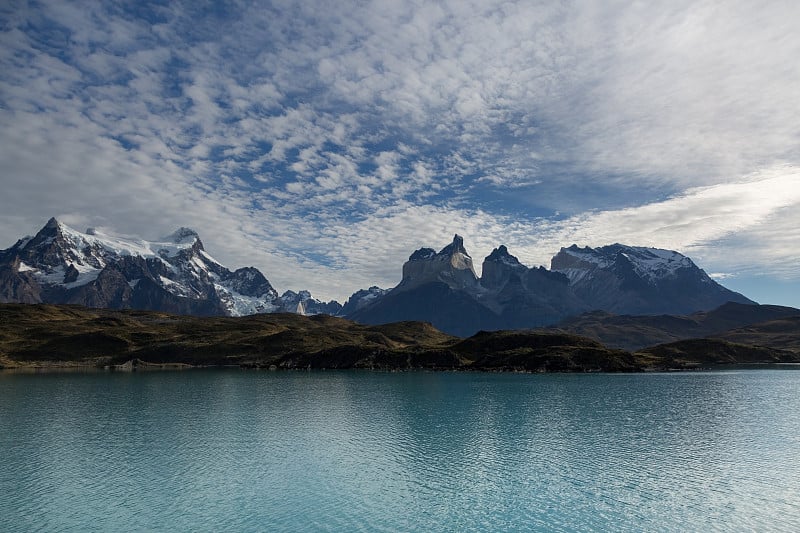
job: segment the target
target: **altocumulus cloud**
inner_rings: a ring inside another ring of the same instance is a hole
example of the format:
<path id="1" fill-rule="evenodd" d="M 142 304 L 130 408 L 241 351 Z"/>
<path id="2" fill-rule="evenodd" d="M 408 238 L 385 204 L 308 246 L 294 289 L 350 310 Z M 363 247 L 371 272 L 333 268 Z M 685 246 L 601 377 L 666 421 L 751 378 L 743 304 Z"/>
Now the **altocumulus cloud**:
<path id="1" fill-rule="evenodd" d="M 210 252 L 231 266 L 256 265 L 278 288 L 309 288 L 316 296 L 342 299 L 356 289 L 375 283 L 388 287 L 398 281 L 401 262 L 418 246 L 442 246 L 458 231 L 477 260 L 503 242 L 527 264 L 546 264 L 560 246 L 624 243 L 668 247 L 692 254 L 705 269 L 727 275 L 752 272 L 783 279 L 800 280 L 796 250 L 800 237 L 800 37 L 792 25 L 800 16 L 796 2 L 671 2 L 660 5 L 632 2 L 338 2 L 335 9 L 322 2 L 172 2 L 124 5 L 108 2 L 12 2 L 0 6 L 0 163 L 3 191 L 0 201 L 0 236 L 7 246 L 54 214 L 77 226 L 91 225 L 152 238 L 185 224 L 197 228 Z"/>

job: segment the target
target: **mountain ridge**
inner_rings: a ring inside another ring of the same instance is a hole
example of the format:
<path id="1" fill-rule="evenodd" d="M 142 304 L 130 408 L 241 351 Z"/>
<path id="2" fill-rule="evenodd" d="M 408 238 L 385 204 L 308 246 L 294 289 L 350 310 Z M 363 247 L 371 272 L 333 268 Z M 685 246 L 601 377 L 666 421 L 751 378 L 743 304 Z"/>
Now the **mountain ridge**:
<path id="1" fill-rule="evenodd" d="M 244 267 L 231 271 L 207 253 L 198 234 L 190 228 L 182 227 L 164 238 L 154 241 L 109 235 L 92 228 L 81 233 L 52 217 L 36 235 L 19 240 L 10 248 L 0 251 L 0 302 L 47 303 L 73 303 L 96 307 L 149 309 L 199 315 L 223 315 L 236 316 L 265 312 L 291 311 L 306 314 L 321 310 L 337 313 L 341 307 L 336 301 L 326 303 L 313 299 L 308 291 L 286 291 L 281 297 L 261 272 L 253 267 Z"/>
<path id="2" fill-rule="evenodd" d="M 279 312 L 340 315 L 369 325 L 410 320 L 428 321 L 449 334 L 467 337 L 480 330 L 543 328 L 596 309 L 620 315 L 680 315 L 713 309 L 728 301 L 752 304 L 751 300 L 716 283 L 689 258 L 675 251 L 615 244 L 597 248 L 571 246 L 560 250 L 551 260 L 551 268 L 525 266 L 503 245 L 497 246 L 483 261 L 479 278 L 462 236 L 457 235 L 439 251 L 425 247 L 413 251 L 402 266 L 402 280 L 394 287 L 386 290 L 375 286 L 355 292 L 344 304 L 318 301 L 307 291 L 286 290 L 280 295 L 262 272 L 252 266 L 230 270 L 211 256 L 205 249 L 198 232 L 184 226 L 156 241 L 107 234 L 92 227 L 81 233 L 52 217 L 35 236 L 25 237 L 6 250 L 0 250 L 0 302 L 79 304 L 93 307 L 132 308 L 198 315 L 242 315 Z"/>
<path id="3" fill-rule="evenodd" d="M 571 246 L 560 250 L 552 260 L 550 270 L 543 267 L 531 268 L 524 265 L 503 245 L 496 248 L 484 259 L 481 278 L 476 275 L 462 238 L 456 233 L 452 242 L 437 253 L 433 248 L 421 248 L 413 252 L 403 266 L 400 283 L 344 316 L 370 325 L 399 320 L 428 320 L 443 331 L 460 336 L 468 336 L 479 330 L 522 329 L 548 326 L 595 309 L 622 314 L 682 314 L 713 309 L 728 301 L 749 304 L 755 303 L 742 295 L 729 290 L 713 280 L 689 258 L 675 251 L 618 244 L 597 248 Z"/>

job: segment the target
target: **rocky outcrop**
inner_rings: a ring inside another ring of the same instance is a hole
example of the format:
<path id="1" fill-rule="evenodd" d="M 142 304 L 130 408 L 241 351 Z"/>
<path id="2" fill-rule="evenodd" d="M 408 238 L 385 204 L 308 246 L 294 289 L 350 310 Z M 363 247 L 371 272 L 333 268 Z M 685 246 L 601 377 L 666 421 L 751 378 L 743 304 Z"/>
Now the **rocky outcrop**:
<path id="1" fill-rule="evenodd" d="M 414 252 L 403 266 L 401 283 L 394 290 L 399 291 L 411 290 L 430 283 L 443 283 L 455 290 L 473 292 L 479 290 L 478 278 L 474 270 L 471 258 L 464 247 L 463 238 L 456 234 L 452 242 L 437 253 L 431 248 L 422 248 Z"/>

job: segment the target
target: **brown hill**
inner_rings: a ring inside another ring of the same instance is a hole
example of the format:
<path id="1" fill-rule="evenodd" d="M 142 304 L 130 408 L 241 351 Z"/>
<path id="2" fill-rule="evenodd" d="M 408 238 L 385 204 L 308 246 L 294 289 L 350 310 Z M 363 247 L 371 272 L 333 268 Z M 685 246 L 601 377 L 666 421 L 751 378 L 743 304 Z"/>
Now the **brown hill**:
<path id="1" fill-rule="evenodd" d="M 800 309 L 770 305 L 744 304 L 729 302 L 712 311 L 695 313 L 687 316 L 665 315 L 644 316 L 616 315 L 600 311 L 587 313 L 565 320 L 549 330 L 562 331 L 594 339 L 610 347 L 631 350 L 639 350 L 649 346 L 694 338 L 718 337 L 733 329 L 768 321 L 800 315 Z"/>
<path id="2" fill-rule="evenodd" d="M 694 368 L 717 364 L 760 363 L 800 361 L 800 351 L 788 351 L 800 343 L 800 319 L 782 319 L 730 333 L 749 342 L 772 343 L 775 347 L 746 345 L 718 339 L 696 339 L 657 346 L 635 353 L 609 348 L 592 339 L 562 332 L 525 330 L 480 332 L 465 340 L 447 335 L 423 322 L 401 322 L 377 326 L 367 326 L 325 315 L 265 314 L 234 318 L 181 316 L 147 311 L 91 309 L 75 306 L 0 304 L 0 367 L 21 368 L 87 366 L 131 369 L 152 366 L 223 366 L 293 368 L 447 369 L 544 372 L 640 371 L 650 369 Z"/>
<path id="3" fill-rule="evenodd" d="M 146 311 L 91 309 L 74 306 L 0 304 L 0 366 L 11 367 L 191 365 L 297 368 L 376 368 L 395 369 L 418 368 L 548 371 L 642 370 L 629 353 L 607 349 L 597 342 L 571 335 L 524 332 L 482 332 L 467 340 L 446 335 L 426 323 L 404 322 L 375 326 L 365 326 L 344 319 L 321 315 L 309 317 L 292 314 L 264 314 L 236 318 L 180 316 Z"/>
<path id="4" fill-rule="evenodd" d="M 743 344 L 747 344 L 800 353 L 800 315 L 755 324 L 731 330 L 715 337 L 728 341 Z"/>
<path id="5" fill-rule="evenodd" d="M 675 369 L 686 369 L 705 368 L 716 365 L 761 364 L 784 363 L 795 363 L 800 362 L 800 352 L 793 352 L 766 347 L 734 343 L 719 339 L 689 339 L 651 347 L 640 351 L 637 355 L 649 361 L 651 366 Z"/>

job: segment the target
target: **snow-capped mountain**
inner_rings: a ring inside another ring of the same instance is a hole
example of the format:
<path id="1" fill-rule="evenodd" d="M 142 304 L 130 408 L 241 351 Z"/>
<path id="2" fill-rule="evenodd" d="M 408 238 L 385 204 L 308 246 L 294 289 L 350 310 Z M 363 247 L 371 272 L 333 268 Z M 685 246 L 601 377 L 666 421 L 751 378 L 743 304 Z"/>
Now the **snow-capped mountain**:
<path id="1" fill-rule="evenodd" d="M 346 301 L 341 310 L 341 314 L 344 316 L 351 314 L 377 300 L 384 296 L 389 291 L 372 285 L 369 289 L 361 289 L 356 292 Z"/>
<path id="2" fill-rule="evenodd" d="M 716 308 L 726 302 L 754 303 L 740 294 L 727 289 L 713 280 L 689 258 L 675 251 L 660 249 L 613 244 L 608 246 L 595 248 L 572 246 L 561 249 L 551 261 L 551 271 L 562 273 L 570 279 L 570 286 L 578 297 L 593 308 L 623 314 L 681 314 Z"/>
<path id="3" fill-rule="evenodd" d="M 97 307 L 146 309 L 189 314 L 238 316 L 257 313 L 286 311 L 297 312 L 297 301 L 284 301 L 258 269 L 247 267 L 231 271 L 206 252 L 197 232 L 184 227 L 159 240 L 153 241 L 109 235 L 91 228 L 80 232 L 52 218 L 35 236 L 22 239 L 9 249 L 0 251 L 0 301 L 34 303 L 71 303 Z M 331 308 L 341 307 L 332 301 Z M 306 306 L 298 307 L 306 314 Z"/>
<path id="4" fill-rule="evenodd" d="M 460 235 L 438 252 L 428 247 L 414 251 L 402 268 L 402 281 L 391 290 L 374 287 L 355 292 L 343 307 L 335 301 L 325 303 L 314 298 L 306 291 L 286 291 L 280 296 L 260 271 L 250 266 L 231 271 L 206 252 L 197 233 L 185 227 L 155 241 L 110 235 L 91 228 L 82 233 L 52 218 L 35 236 L 22 238 L 10 248 L 0 251 L 0 302 L 69 303 L 95 307 L 148 309 L 183 314 L 237 316 L 258 313 L 283 312 L 338 315 L 369 324 L 409 320 L 428 321 L 444 332 L 467 336 L 479 330 L 516 329 L 548 325 L 592 309 L 621 314 L 683 314 L 714 309 L 727 302 L 754 303 L 715 282 L 689 258 L 673 251 L 616 244 L 597 248 L 564 247 L 551 261 L 551 269 L 526 267 L 502 245 L 483 260 L 482 275 L 479 279 Z"/>
<path id="5" fill-rule="evenodd" d="M 561 250 L 552 260 L 552 268 L 528 268 L 501 245 L 484 259 L 481 279 L 477 277 L 461 237 L 456 235 L 452 243 L 437 253 L 431 248 L 417 249 L 403 266 L 403 278 L 398 286 L 381 294 L 374 294 L 365 304 L 345 309 L 345 317 L 372 324 L 403 320 L 425 320 L 447 333 L 469 335 L 479 330 L 530 328 L 553 324 L 567 317 L 597 309 L 623 314 L 680 314 L 713 309 L 727 302 L 754 303 L 743 296 L 719 285 L 689 259 L 677 252 L 652 248 L 633 247 L 617 244 L 596 249 L 573 246 Z M 350 297 L 360 301 L 363 290 Z"/>
<path id="6" fill-rule="evenodd" d="M 297 292 L 287 290 L 281 295 L 280 300 L 281 307 L 279 311 L 308 315 L 324 314 L 333 315 L 338 315 L 343 307 L 338 302 L 332 301 L 327 303 L 312 297 L 309 291 L 304 290 Z"/>

